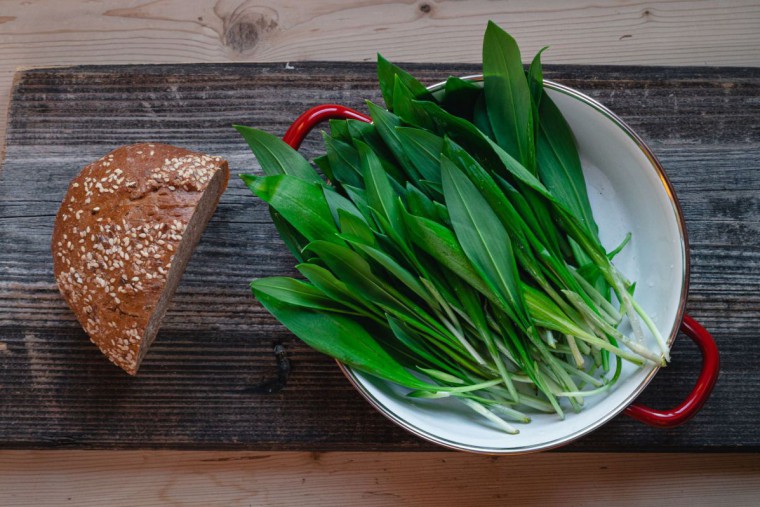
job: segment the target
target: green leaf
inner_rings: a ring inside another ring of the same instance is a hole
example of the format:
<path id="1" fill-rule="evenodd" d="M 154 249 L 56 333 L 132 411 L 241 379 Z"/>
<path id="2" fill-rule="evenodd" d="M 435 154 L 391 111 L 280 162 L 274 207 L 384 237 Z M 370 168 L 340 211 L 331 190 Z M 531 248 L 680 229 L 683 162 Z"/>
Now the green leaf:
<path id="1" fill-rule="evenodd" d="M 330 136 L 334 139 L 347 143 L 351 143 L 351 136 L 349 132 L 348 125 L 346 120 L 338 119 L 330 119 L 328 123 L 330 128 Z"/>
<path id="2" fill-rule="evenodd" d="M 418 369 L 433 379 L 448 383 L 462 385 L 466 382 L 460 378 L 445 372 L 435 370 L 427 368 L 420 368 Z"/>
<path id="3" fill-rule="evenodd" d="M 632 232 L 627 232 L 622 242 L 615 248 L 607 254 L 608 259 L 612 260 L 616 256 L 622 251 L 632 238 Z"/>
<path id="4" fill-rule="evenodd" d="M 493 178 L 466 150 L 447 137 L 444 142 L 443 154 L 461 170 L 478 190 L 483 199 L 489 204 L 491 209 L 496 213 L 511 238 L 521 244 L 526 244 L 524 230 L 526 226 L 523 219 L 510 201 L 495 182 Z"/>
<path id="5" fill-rule="evenodd" d="M 543 92 L 543 79 L 541 59 L 541 55 L 549 46 L 545 46 L 536 54 L 529 68 L 527 76 L 528 80 L 531 98 L 531 106 L 533 121 L 533 128 L 534 141 L 538 139 L 539 117 L 539 109 Z"/>
<path id="6" fill-rule="evenodd" d="M 473 112 L 476 102 L 482 94 L 482 87 L 470 81 L 455 77 L 449 77 L 446 82 L 444 88 L 444 96 L 441 102 L 441 106 L 450 113 L 466 119 L 471 120 L 473 116 Z"/>
<path id="7" fill-rule="evenodd" d="M 398 263 L 395 259 L 384 252 L 368 244 L 363 244 L 343 235 L 344 240 L 348 241 L 352 246 L 365 254 L 381 266 L 432 308 L 437 308 L 438 304 L 425 289 L 418 279 L 409 271 Z"/>
<path id="8" fill-rule="evenodd" d="M 390 176 L 400 182 L 404 180 L 402 171 L 396 167 L 398 163 L 393 154 L 387 146 L 378 132 L 374 124 L 358 120 L 347 120 L 348 128 L 353 140 L 359 140 L 369 145 L 382 161 L 389 166 L 386 170 Z"/>
<path id="9" fill-rule="evenodd" d="M 469 152 L 478 162 L 482 166 L 497 174 L 501 172 L 505 175 L 510 175 L 537 192 L 551 203 L 560 222 L 568 233 L 592 256 L 597 263 L 604 262 L 599 256 L 604 256 L 603 249 L 595 235 L 569 210 L 555 199 L 549 190 L 535 176 L 497 144 L 489 139 L 472 124 L 460 118 L 449 114 L 437 105 L 430 102 L 416 102 L 418 109 L 422 110 L 434 124 L 431 129 L 445 133 Z M 607 276 L 612 272 L 608 270 Z"/>
<path id="10" fill-rule="evenodd" d="M 378 53 L 377 58 L 378 79 L 380 90 L 388 110 L 392 110 L 394 105 L 394 97 L 393 93 L 395 84 L 396 77 L 410 90 L 414 97 L 424 100 L 433 100 L 432 96 L 425 86 L 407 72 L 390 62 Z"/>
<path id="11" fill-rule="evenodd" d="M 356 252 L 344 246 L 324 241 L 313 241 L 307 245 L 305 250 L 313 253 L 327 266 L 330 271 L 338 276 L 340 280 L 346 283 L 349 289 L 357 291 L 369 301 L 402 311 L 404 310 L 403 306 L 391 292 L 390 287 L 373 273 L 369 263 Z"/>
<path id="12" fill-rule="evenodd" d="M 357 150 L 352 146 L 344 142 L 332 138 L 325 133 L 323 133 L 324 140 L 328 158 L 333 175 L 333 181 L 345 185 L 349 185 L 362 188 L 363 183 Z"/>
<path id="13" fill-rule="evenodd" d="M 408 122 L 410 118 L 415 118 L 412 110 L 415 97 L 413 93 L 402 83 L 398 76 L 395 76 L 393 96 L 393 107 L 389 108 L 395 114 Z"/>
<path id="14" fill-rule="evenodd" d="M 251 288 L 255 293 L 264 294 L 288 304 L 305 308 L 329 312 L 345 313 L 357 315 L 357 313 L 336 302 L 318 289 L 306 282 L 287 277 L 269 277 L 251 281 Z"/>
<path id="15" fill-rule="evenodd" d="M 343 188 L 350 199 L 357 207 L 368 224 L 372 225 L 372 213 L 366 199 L 366 193 L 365 189 L 353 187 L 349 185 L 344 185 Z"/>
<path id="16" fill-rule="evenodd" d="M 518 397 L 517 392 L 495 343 L 494 337 L 488 325 L 483 303 L 474 290 L 470 287 L 462 283 L 455 283 L 455 290 L 463 309 L 470 318 L 475 329 L 485 343 L 488 351 L 513 400 L 517 401 Z"/>
<path id="17" fill-rule="evenodd" d="M 287 174 L 309 182 L 324 184 L 324 182 L 305 158 L 279 138 L 261 130 L 244 126 L 234 125 L 235 129 L 241 134 L 248 144 L 259 162 L 265 175 L 271 176 L 281 174 Z"/>
<path id="18" fill-rule="evenodd" d="M 375 243 L 375 237 L 373 231 L 362 217 L 345 211 L 341 209 L 338 212 L 338 221 L 342 235 L 349 235 L 360 240 L 363 244 L 374 245 Z"/>
<path id="19" fill-rule="evenodd" d="M 549 240 L 549 246 L 553 246 L 553 251 L 557 254 L 562 245 L 558 243 L 561 238 L 552 224 L 556 221 L 563 225 L 567 233 L 580 244 L 589 255 L 593 254 L 597 259 L 605 253 L 595 233 L 587 227 L 586 223 L 571 210 L 561 202 L 533 175 L 523 166 L 496 144 L 491 142 L 493 151 L 510 174 L 517 179 L 519 188 L 533 209 Z M 547 200 L 554 210 L 551 214 L 547 205 L 539 196 Z"/>
<path id="20" fill-rule="evenodd" d="M 535 234 L 542 231 L 532 229 L 533 223 L 526 221 L 526 216 L 520 212 L 533 212 L 527 205 L 523 206 L 522 195 L 518 193 L 507 198 L 507 195 L 487 172 L 470 154 L 448 138 L 444 146 L 444 155 L 454 162 L 457 166 L 475 186 L 498 218 L 512 242 L 516 259 L 524 270 L 543 287 L 546 287 L 546 281 L 542 273 L 538 262 L 534 256 L 533 250 L 543 255 L 545 248 Z M 505 181 L 497 175 L 496 175 L 497 180 Z"/>
<path id="21" fill-rule="evenodd" d="M 438 134 L 442 137 L 447 136 L 466 149 L 482 166 L 490 171 L 500 171 L 506 175 L 501 157 L 496 153 L 495 148 L 501 149 L 487 137 L 474 125 L 466 120 L 450 114 L 436 104 L 429 102 L 418 102 L 414 103 L 430 124 L 424 125 L 425 128 Z M 523 169 L 528 176 L 532 176 L 528 171 Z M 534 177 L 535 182 L 540 185 L 539 181 Z M 508 158 L 513 161 L 512 157 Z"/>
<path id="22" fill-rule="evenodd" d="M 375 126 L 371 123 L 362 120 L 348 119 L 346 122 L 352 139 L 360 139 L 374 148 L 373 144 L 368 139 L 374 139 L 382 144 L 382 140 L 376 130 Z"/>
<path id="23" fill-rule="evenodd" d="M 262 292 L 256 292 L 256 297 L 265 308 L 287 328 L 300 339 L 313 348 L 358 370 L 410 388 L 425 389 L 430 387 L 412 375 L 378 344 L 365 328 L 354 319 L 340 315 L 316 312 L 286 303 Z"/>
<path id="24" fill-rule="evenodd" d="M 330 209 L 326 201 L 321 185 L 309 183 L 299 178 L 283 174 L 275 176 L 264 176 L 242 175 L 243 180 L 252 192 L 270 205 L 305 238 L 310 241 L 321 239 L 340 242 L 336 235 L 338 231 Z"/>
<path id="25" fill-rule="evenodd" d="M 533 134 L 532 106 L 529 87 L 525 75 L 518 46 L 514 39 L 497 25 L 489 20 L 483 43 L 483 67 L 484 89 L 488 114 L 496 141 L 509 153 L 516 157 L 529 169 L 535 168 L 535 159 L 532 154 Z"/>
<path id="26" fill-rule="evenodd" d="M 327 203 L 330 209 L 334 222 L 336 225 L 340 223 L 339 216 L 339 212 L 342 211 L 349 214 L 363 219 L 363 215 L 357 206 L 353 202 L 337 192 L 333 187 L 324 187 L 323 192 Z"/>
<path id="27" fill-rule="evenodd" d="M 308 244 L 305 251 L 312 252 L 335 274 L 344 282 L 350 290 L 358 292 L 364 298 L 379 306 L 386 312 L 390 312 L 395 316 L 411 323 L 420 323 L 436 329 L 439 336 L 443 339 L 453 342 L 453 338 L 449 338 L 444 327 L 415 303 L 379 277 L 373 272 L 369 263 L 359 254 L 348 247 L 324 241 L 315 241 Z"/>
<path id="28" fill-rule="evenodd" d="M 410 238 L 416 246 L 446 268 L 458 276 L 502 309 L 506 308 L 506 304 L 483 280 L 474 268 L 459 244 L 454 234 L 450 229 L 431 220 L 410 214 L 404 210 L 402 214 L 405 224 L 408 229 Z"/>
<path id="29" fill-rule="evenodd" d="M 484 135 L 492 140 L 495 140 L 493 131 L 491 127 L 486 106 L 485 94 L 481 93 L 474 106 L 472 117 L 472 122 Z"/>
<path id="30" fill-rule="evenodd" d="M 456 373 L 456 370 L 449 365 L 445 360 L 440 357 L 440 350 L 429 347 L 424 338 L 418 339 L 419 334 L 408 325 L 388 314 L 387 321 L 390 329 L 399 341 L 403 345 L 419 357 L 431 364 L 436 366 L 451 373 Z"/>
<path id="31" fill-rule="evenodd" d="M 351 309 L 358 313 L 369 316 L 373 315 L 374 306 L 360 295 L 351 291 L 344 282 L 340 281 L 328 270 L 318 265 L 307 263 L 300 263 L 295 267 L 299 272 L 310 281 L 313 285 L 330 298 Z"/>
<path id="32" fill-rule="evenodd" d="M 496 215 L 473 184 L 454 163 L 443 156 L 441 165 L 444 194 L 451 218 L 453 229 L 465 254 L 487 284 L 492 286 L 506 302 L 509 316 L 516 322 L 527 328 L 528 324 L 521 294 L 518 287 L 519 277 L 510 238 Z"/>
<path id="33" fill-rule="evenodd" d="M 404 149 L 403 144 L 396 131 L 396 127 L 401 126 L 401 119 L 392 113 L 381 108 L 371 102 L 367 102 L 368 107 L 371 116 L 379 134 L 394 156 L 399 163 L 406 174 L 408 179 L 412 181 L 417 181 L 421 178 L 415 167 L 411 162 Z"/>
<path id="34" fill-rule="evenodd" d="M 525 227 L 529 228 L 537 238 L 543 245 L 547 245 L 548 242 L 542 228 L 537 219 L 533 210 L 528 203 L 522 193 L 521 193 L 505 179 L 496 174 L 495 179 L 506 198 L 513 207 L 523 223 Z"/>
<path id="35" fill-rule="evenodd" d="M 489 143 L 493 152 L 500 161 L 502 166 L 515 178 L 551 201 L 557 202 L 555 198 L 539 179 L 522 164 L 503 149 L 497 144 L 489 140 Z"/>
<path id="36" fill-rule="evenodd" d="M 322 173 L 328 180 L 333 181 L 335 180 L 335 178 L 330 165 L 328 156 L 326 154 L 321 156 L 315 157 L 313 160 L 314 164 L 319 168 Z"/>
<path id="37" fill-rule="evenodd" d="M 537 147 L 538 165 L 538 171 L 541 181 L 557 200 L 585 225 L 587 229 L 593 232 L 594 236 L 598 235 L 598 227 L 594 220 L 588 196 L 586 184 L 574 137 L 570 128 L 560 111 L 548 95 L 542 99 L 540 107 L 540 123 Z"/>
<path id="38" fill-rule="evenodd" d="M 438 183 L 441 183 L 440 168 L 440 157 L 443 147 L 443 138 L 428 131 L 416 128 L 402 127 L 396 127 L 396 131 L 404 150 L 410 161 L 414 164 L 423 179 Z"/>
<path id="39" fill-rule="evenodd" d="M 280 237 L 283 241 L 288 249 L 298 262 L 303 262 L 304 258 L 301 252 L 303 248 L 309 241 L 301 234 L 275 210 L 270 205 L 269 209 L 270 215 Z"/>
<path id="40" fill-rule="evenodd" d="M 394 232 L 401 234 L 401 225 L 397 199 L 397 195 L 394 191 L 386 174 L 382 167 L 379 159 L 371 149 L 364 143 L 357 141 L 363 178 L 366 188 L 366 197 L 368 206 L 376 211 L 387 220 Z"/>
<path id="41" fill-rule="evenodd" d="M 442 224 L 449 224 L 450 220 L 447 208 L 438 202 L 433 201 L 418 189 L 409 183 L 407 185 L 406 200 L 409 210 L 412 214 L 424 217 L 433 220 Z"/>

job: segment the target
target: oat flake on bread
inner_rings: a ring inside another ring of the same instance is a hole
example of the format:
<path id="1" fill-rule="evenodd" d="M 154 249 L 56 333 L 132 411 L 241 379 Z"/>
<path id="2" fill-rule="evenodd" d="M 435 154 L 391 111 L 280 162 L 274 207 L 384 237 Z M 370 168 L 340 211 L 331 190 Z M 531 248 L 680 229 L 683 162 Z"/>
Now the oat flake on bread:
<path id="1" fill-rule="evenodd" d="M 54 272 L 59 289 L 90 338 L 112 362 L 134 375 L 157 332 L 167 307 L 190 257 L 228 182 L 229 174 L 227 162 L 223 159 L 167 145 L 146 143 L 121 147 L 86 167 L 72 180 L 56 217 L 52 239 Z"/>

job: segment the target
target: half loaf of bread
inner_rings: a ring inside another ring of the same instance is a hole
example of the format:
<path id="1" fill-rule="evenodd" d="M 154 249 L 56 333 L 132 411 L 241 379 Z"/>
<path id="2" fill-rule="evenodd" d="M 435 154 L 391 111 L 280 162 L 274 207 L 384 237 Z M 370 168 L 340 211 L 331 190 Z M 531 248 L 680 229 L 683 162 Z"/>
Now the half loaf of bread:
<path id="1" fill-rule="evenodd" d="M 112 362 L 134 375 L 154 338 L 188 261 L 228 182 L 229 174 L 227 163 L 222 159 L 163 144 L 137 144 L 119 148 L 86 167 L 72 181 L 56 217 L 52 239 L 54 272 L 59 289 L 90 338 Z"/>

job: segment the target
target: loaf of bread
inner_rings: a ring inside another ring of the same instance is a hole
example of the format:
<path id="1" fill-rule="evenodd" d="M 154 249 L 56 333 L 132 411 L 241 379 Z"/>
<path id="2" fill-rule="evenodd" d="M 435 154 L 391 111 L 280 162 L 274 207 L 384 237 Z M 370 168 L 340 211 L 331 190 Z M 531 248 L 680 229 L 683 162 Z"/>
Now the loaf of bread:
<path id="1" fill-rule="evenodd" d="M 52 242 L 55 278 L 62 295 L 91 339 L 112 362 L 134 375 L 154 338 L 188 261 L 228 182 L 229 174 L 227 163 L 222 159 L 163 144 L 137 144 L 119 148 L 86 167 L 72 180 L 55 220 Z"/>

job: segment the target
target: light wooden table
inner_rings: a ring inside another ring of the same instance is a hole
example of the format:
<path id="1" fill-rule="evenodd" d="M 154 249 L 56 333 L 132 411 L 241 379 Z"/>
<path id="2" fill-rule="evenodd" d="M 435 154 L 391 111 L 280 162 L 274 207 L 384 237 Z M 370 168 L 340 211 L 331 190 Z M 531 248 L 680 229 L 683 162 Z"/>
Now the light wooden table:
<path id="1" fill-rule="evenodd" d="M 0 117 L 4 118 L 14 72 L 17 68 L 95 63 L 107 64 L 246 61 L 371 60 L 378 49 L 394 61 L 477 62 L 486 19 L 494 19 L 515 35 L 528 54 L 550 43 L 543 61 L 550 63 L 760 66 L 760 4 L 757 0 L 697 1 L 609 1 L 559 0 L 471 1 L 285 0 L 262 2 L 239 0 L 23 0 L 0 0 Z M 494 458 L 453 453 L 281 453 L 120 451 L 0 451 L 0 506 L 91 505 L 265 506 L 288 505 L 548 505 L 562 502 L 569 505 L 760 505 L 760 459 L 759 455 L 613 454 L 550 453 L 523 457 Z M 0 120 L 0 138 L 4 139 L 5 122 Z"/>

